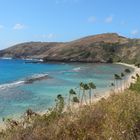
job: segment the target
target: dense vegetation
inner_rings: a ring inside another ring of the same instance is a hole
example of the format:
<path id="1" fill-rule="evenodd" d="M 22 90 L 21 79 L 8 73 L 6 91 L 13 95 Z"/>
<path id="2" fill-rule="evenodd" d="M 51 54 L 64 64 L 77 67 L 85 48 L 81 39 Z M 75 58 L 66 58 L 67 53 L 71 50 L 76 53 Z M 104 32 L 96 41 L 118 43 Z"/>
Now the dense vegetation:
<path id="1" fill-rule="evenodd" d="M 119 94 L 112 93 L 112 95 L 107 99 L 102 98 L 98 103 L 94 104 L 89 104 L 77 109 L 69 108 L 67 112 L 64 111 L 64 100 L 62 96 L 58 94 L 56 101 L 56 106 L 48 111 L 50 112 L 43 115 L 39 115 L 31 110 L 27 110 L 26 114 L 20 122 L 13 120 L 8 119 L 4 121 L 7 125 L 6 130 L 3 130 L 0 134 L 0 139 L 3 140 L 139 140 L 140 138 L 140 82 L 140 78 L 137 74 L 137 81 L 135 84 L 131 84 L 130 89 L 126 90 Z M 71 95 L 75 95 L 74 90 L 70 90 Z M 81 88 L 88 85 L 81 83 Z"/>

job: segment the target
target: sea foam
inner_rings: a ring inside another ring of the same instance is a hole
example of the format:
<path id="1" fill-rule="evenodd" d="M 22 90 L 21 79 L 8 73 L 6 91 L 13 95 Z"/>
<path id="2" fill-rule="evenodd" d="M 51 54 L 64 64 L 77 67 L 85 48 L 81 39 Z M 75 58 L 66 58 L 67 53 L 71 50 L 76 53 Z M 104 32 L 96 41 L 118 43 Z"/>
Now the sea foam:
<path id="1" fill-rule="evenodd" d="M 2 84 L 0 85 L 0 89 L 12 88 L 13 87 L 18 86 L 22 84 L 24 84 L 25 81 L 17 81 L 10 83 L 6 84 Z"/>
<path id="2" fill-rule="evenodd" d="M 73 71 L 78 72 L 82 69 L 79 67 L 77 67 L 73 69 Z"/>
<path id="3" fill-rule="evenodd" d="M 43 79 L 48 77 L 48 74 L 35 74 L 31 76 L 27 78 L 26 78 L 23 80 L 16 81 L 11 83 L 2 84 L 0 85 L 0 89 L 3 89 L 1 90 L 8 88 L 16 87 L 24 84 L 32 83 L 36 81 L 43 80 Z"/>

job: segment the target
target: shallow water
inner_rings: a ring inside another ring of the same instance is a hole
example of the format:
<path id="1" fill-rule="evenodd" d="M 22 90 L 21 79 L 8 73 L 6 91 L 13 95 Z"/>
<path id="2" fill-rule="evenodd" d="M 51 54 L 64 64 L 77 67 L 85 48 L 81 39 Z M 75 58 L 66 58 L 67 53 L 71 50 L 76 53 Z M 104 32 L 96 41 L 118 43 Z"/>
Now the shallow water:
<path id="1" fill-rule="evenodd" d="M 57 95 L 62 94 L 67 100 L 68 93 L 71 88 L 78 90 L 78 86 L 80 82 L 89 82 L 91 81 L 95 83 L 97 87 L 96 92 L 100 92 L 100 94 L 104 94 L 104 90 L 105 91 L 110 89 L 110 85 L 113 81 L 113 77 L 114 73 L 121 73 L 124 69 L 128 67 L 122 65 L 112 64 L 93 64 L 71 63 L 68 64 L 64 63 L 47 63 L 41 64 L 29 63 L 25 63 L 25 60 L 4 60 L 0 59 L 0 118 L 5 117 L 9 117 L 18 115 L 22 114 L 29 108 L 30 108 L 36 111 L 46 110 L 48 107 L 52 106 Z M 30 84 L 25 84 L 26 79 L 35 77 L 39 76 L 43 74 L 45 75 L 48 74 L 48 78 L 34 82 Z"/>

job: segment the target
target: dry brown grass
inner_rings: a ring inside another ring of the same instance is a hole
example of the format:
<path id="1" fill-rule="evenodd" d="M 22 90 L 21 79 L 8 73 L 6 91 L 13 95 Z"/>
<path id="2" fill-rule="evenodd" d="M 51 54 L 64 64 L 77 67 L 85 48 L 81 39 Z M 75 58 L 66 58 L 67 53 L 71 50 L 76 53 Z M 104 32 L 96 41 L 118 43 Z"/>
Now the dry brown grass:
<path id="1" fill-rule="evenodd" d="M 62 113 L 59 109 L 60 106 L 56 109 L 52 111 L 49 115 L 46 114 L 42 116 L 39 115 L 35 116 L 31 116 L 29 121 L 25 116 L 24 124 L 20 123 L 12 128 L 8 127 L 5 131 L 1 132 L 0 136 L 0 140 L 139 140 L 140 138 L 140 94 L 138 90 L 133 91 L 132 89 L 130 90 L 126 90 L 125 92 L 118 95 L 112 95 L 107 99 L 103 99 L 95 105 L 87 106 L 83 107 L 75 113 L 70 112 Z M 26 123 L 26 129 L 24 127 Z"/>

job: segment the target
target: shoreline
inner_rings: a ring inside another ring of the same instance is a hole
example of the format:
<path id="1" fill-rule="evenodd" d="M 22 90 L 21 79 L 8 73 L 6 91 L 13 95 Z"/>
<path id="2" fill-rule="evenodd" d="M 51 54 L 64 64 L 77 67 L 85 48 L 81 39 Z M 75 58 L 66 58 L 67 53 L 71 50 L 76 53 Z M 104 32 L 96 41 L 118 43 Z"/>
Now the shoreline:
<path id="1" fill-rule="evenodd" d="M 128 89 L 128 88 L 130 85 L 130 83 L 135 83 L 136 81 L 136 79 L 132 79 L 132 75 L 133 76 L 135 77 L 137 73 L 138 74 L 140 75 L 140 68 L 139 68 L 132 64 L 122 63 L 112 63 L 115 64 L 122 65 L 133 68 L 135 70 L 129 74 L 128 73 L 127 82 L 124 86 L 124 84 L 116 90 L 115 88 L 114 93 L 116 94 L 120 94 L 118 93 L 122 92 L 127 89 Z M 109 98 L 110 96 L 113 92 L 112 88 L 111 90 L 110 88 L 109 90 L 104 92 L 104 94 L 99 94 L 101 92 L 96 93 L 98 92 L 94 92 L 92 95 L 93 95 L 92 97 L 91 102 L 92 104 L 96 104 L 98 102 L 102 99 L 104 98 L 105 99 Z M 76 104 L 73 105 L 73 108 L 70 109 L 73 109 L 74 111 L 78 111 L 76 110 L 83 106 L 87 104 L 84 102 L 83 101 L 82 105 Z M 5 129 L 6 127 L 5 123 L 4 122 L 0 122 L 0 131 Z M 40 115 L 46 114 L 47 113 L 47 109 L 43 111 L 38 111 L 37 113 Z M 67 111 L 68 107 L 67 109 L 67 104 L 65 108 L 64 107 L 64 112 Z M 17 119 L 18 121 L 22 120 L 19 118 L 14 118 Z M 94 95 L 97 95 L 96 98 Z M 89 100 L 86 101 L 89 102 Z M 119 89 L 119 92 L 118 91 Z"/>
<path id="2" fill-rule="evenodd" d="M 121 63 L 113 63 L 116 64 L 126 66 L 134 69 L 134 71 L 129 74 L 128 75 L 127 79 L 127 83 L 124 84 L 124 82 L 121 88 L 120 85 L 118 89 L 113 92 L 117 94 L 121 93 L 119 92 L 118 91 L 118 90 L 122 92 L 127 89 L 128 89 L 131 83 L 135 83 L 137 81 L 135 80 L 137 79 L 132 79 L 132 75 L 133 76 L 136 78 L 136 74 L 139 74 L 140 76 L 140 68 L 139 68 L 133 64 Z M 108 98 L 112 92 L 113 91 L 106 91 L 106 93 L 101 97 L 99 98 Z"/>
<path id="3" fill-rule="evenodd" d="M 132 79 L 132 76 L 136 77 L 136 74 L 139 74 L 140 76 L 140 68 L 139 68 L 133 64 L 121 63 L 113 63 L 116 64 L 121 65 L 133 68 L 135 70 L 129 74 L 128 75 L 127 82 L 124 86 L 124 82 L 121 88 L 120 86 L 119 89 L 114 91 L 116 94 L 121 93 L 117 91 L 120 90 L 118 91 L 123 90 L 120 92 L 122 92 L 127 89 L 128 89 L 131 83 L 135 83 L 136 81 L 136 79 Z M 108 91 L 101 97 L 104 98 L 108 98 L 110 96 L 111 92 L 112 91 Z"/>
<path id="4" fill-rule="evenodd" d="M 127 82 L 125 83 L 123 83 L 123 85 L 118 87 L 117 89 L 110 90 L 103 92 L 105 93 L 101 95 L 101 94 L 97 94 L 97 96 L 99 95 L 99 97 L 94 97 L 96 96 L 92 97 L 91 102 L 92 104 L 96 104 L 98 102 L 102 99 L 104 99 L 102 98 L 106 99 L 110 97 L 112 93 L 117 94 L 119 94 L 125 90 L 129 88 L 131 83 L 135 83 L 137 81 L 135 80 L 137 79 L 132 79 L 132 75 L 133 76 L 136 78 L 136 74 L 139 74 L 140 76 L 140 68 L 139 68 L 133 64 L 121 63 L 112 63 L 115 64 L 126 66 L 134 69 L 134 71 L 129 74 L 128 73 Z M 76 109 L 81 107 L 77 104 L 75 104 L 72 109 L 75 111 L 78 110 Z M 87 105 L 85 104 L 87 103 L 83 102 L 82 106 Z M 89 102 L 89 100 L 86 101 Z"/>

